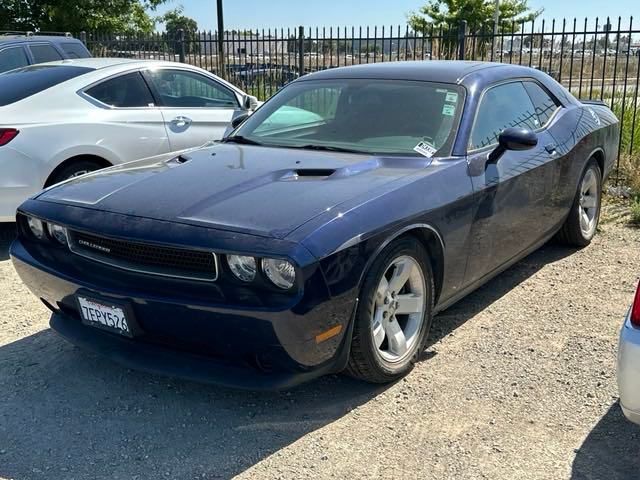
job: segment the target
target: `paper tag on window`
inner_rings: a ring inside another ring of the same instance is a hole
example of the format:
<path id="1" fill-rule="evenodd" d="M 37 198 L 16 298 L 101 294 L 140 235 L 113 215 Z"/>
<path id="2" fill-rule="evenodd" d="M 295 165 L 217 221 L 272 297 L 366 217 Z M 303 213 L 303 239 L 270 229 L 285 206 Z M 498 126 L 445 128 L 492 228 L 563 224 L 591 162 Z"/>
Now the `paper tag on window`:
<path id="1" fill-rule="evenodd" d="M 457 103 L 458 95 L 456 92 L 447 92 L 445 99 L 446 102 Z"/>
<path id="2" fill-rule="evenodd" d="M 428 143 L 424 141 L 423 141 L 419 143 L 414 147 L 414 151 L 415 151 L 428 158 L 431 158 L 437 151 L 437 149 Z"/>
<path id="3" fill-rule="evenodd" d="M 454 116 L 455 112 L 455 107 L 454 105 L 446 104 L 443 106 L 442 113 L 443 115 L 450 116 Z"/>

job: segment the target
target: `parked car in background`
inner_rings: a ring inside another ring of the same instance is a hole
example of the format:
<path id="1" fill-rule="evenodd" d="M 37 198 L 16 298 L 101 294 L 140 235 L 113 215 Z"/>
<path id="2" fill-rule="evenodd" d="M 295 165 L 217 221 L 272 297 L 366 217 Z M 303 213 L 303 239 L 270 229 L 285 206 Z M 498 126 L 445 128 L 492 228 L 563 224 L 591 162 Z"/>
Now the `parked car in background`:
<path id="1" fill-rule="evenodd" d="M 18 35 L 0 35 L 0 73 L 30 65 L 66 59 L 78 59 L 91 57 L 90 53 L 82 42 L 69 34 L 62 36 Z"/>
<path id="2" fill-rule="evenodd" d="M 620 333 L 618 353 L 617 375 L 620 403 L 621 408 L 628 419 L 636 424 L 640 424 L 640 282 L 636 290 L 633 302 L 627 313 Z"/>
<path id="3" fill-rule="evenodd" d="M 187 149 L 221 138 L 234 116 L 252 111 L 259 104 L 256 100 L 229 83 L 199 68 L 172 62 L 118 59 L 92 58 L 80 60 L 68 60 L 21 68 L 0 74 L 0 222 L 14 221 L 16 207 L 28 197 L 45 187 L 84 173 L 124 162 Z"/>
<path id="4" fill-rule="evenodd" d="M 309 74 L 285 86 L 219 144 L 162 162 L 139 161 L 86 175 L 53 187 L 24 203 L 18 211 L 18 237 L 10 251 L 17 274 L 52 312 L 51 327 L 72 342 L 135 368 L 248 388 L 284 388 L 320 375 L 344 370 L 368 382 L 391 382 L 408 373 L 423 351 L 433 317 L 555 236 L 572 246 L 587 246 L 597 231 L 603 182 L 611 171 L 618 151 L 619 123 L 605 104 L 582 102 L 542 71 L 513 65 L 477 62 L 407 61 L 345 67 Z"/>

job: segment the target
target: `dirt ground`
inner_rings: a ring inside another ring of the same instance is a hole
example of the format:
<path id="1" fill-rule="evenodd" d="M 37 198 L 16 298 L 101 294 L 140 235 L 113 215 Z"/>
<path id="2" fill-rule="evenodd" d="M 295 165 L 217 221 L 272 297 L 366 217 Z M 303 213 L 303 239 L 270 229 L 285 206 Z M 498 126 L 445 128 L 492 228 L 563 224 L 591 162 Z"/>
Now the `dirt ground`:
<path id="1" fill-rule="evenodd" d="M 341 376 L 327 377 L 288 392 L 254 393 L 222 389 L 129 371 L 68 345 L 48 329 L 48 312 L 20 282 L 6 254 L 11 233 L 5 226 L 0 244 L 0 479 L 179 479 L 240 477 L 248 479 L 349 478 L 629 479 L 640 477 L 640 429 L 626 422 L 618 408 L 615 369 L 617 334 L 640 272 L 640 231 L 605 222 L 591 247 L 576 252 L 550 243 L 435 319 L 430 345 L 418 366 L 406 379 L 387 387 L 370 386 Z"/>

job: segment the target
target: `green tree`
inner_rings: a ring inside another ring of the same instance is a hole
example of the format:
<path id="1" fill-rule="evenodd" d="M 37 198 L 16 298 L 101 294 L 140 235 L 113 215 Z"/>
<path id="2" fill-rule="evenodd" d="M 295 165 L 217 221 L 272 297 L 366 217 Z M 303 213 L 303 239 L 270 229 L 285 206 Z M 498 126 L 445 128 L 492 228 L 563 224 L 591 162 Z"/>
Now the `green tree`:
<path id="1" fill-rule="evenodd" d="M 185 50 L 188 55 L 199 51 L 197 37 L 198 26 L 196 21 L 189 17 L 183 15 L 183 8 L 179 7 L 166 13 L 158 19 L 160 22 L 165 24 L 168 39 L 178 39 L 180 30 L 184 30 Z"/>
<path id="2" fill-rule="evenodd" d="M 62 31 L 68 31 L 76 33 L 82 31 L 104 31 L 122 33 L 151 33 L 156 23 L 148 13 L 167 0 L 0 0 L 0 30 Z"/>
<path id="3" fill-rule="evenodd" d="M 461 21 L 466 20 L 469 27 L 473 30 L 478 30 L 483 27 L 492 26 L 494 22 L 495 6 L 494 0 L 430 0 L 417 12 L 411 12 L 408 16 L 408 23 L 416 31 L 422 33 L 428 33 L 431 28 L 457 28 Z M 528 0 L 501 0 L 499 7 L 499 23 L 498 28 L 500 32 L 511 33 L 515 21 L 515 30 L 517 31 L 520 23 L 530 21 L 538 17 L 543 10 L 532 11 L 528 5 Z"/>

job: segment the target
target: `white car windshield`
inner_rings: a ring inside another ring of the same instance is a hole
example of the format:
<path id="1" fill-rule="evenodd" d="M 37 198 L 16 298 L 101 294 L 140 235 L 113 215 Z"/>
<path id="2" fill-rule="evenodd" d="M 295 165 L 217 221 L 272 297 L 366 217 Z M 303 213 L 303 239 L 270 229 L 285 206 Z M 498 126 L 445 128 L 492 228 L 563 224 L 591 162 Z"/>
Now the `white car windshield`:
<path id="1" fill-rule="evenodd" d="M 464 90 L 456 85 L 417 81 L 370 79 L 338 79 L 296 82 L 285 88 L 258 110 L 232 135 L 251 143 L 273 146 L 343 150 L 373 154 L 417 155 L 414 147 L 421 145 L 432 154 L 450 149 L 464 101 Z"/>

